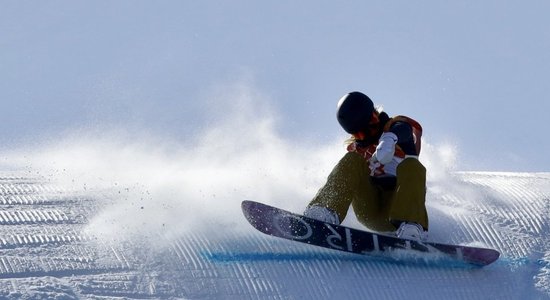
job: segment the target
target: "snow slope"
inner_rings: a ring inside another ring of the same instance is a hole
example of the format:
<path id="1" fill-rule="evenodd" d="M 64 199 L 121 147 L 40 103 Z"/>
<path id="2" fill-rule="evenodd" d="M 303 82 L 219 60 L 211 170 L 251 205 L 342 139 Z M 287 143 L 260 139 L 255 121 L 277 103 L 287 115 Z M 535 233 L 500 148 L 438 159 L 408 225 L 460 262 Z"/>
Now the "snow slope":
<path id="1" fill-rule="evenodd" d="M 186 206 L 178 207 L 172 202 L 147 202 L 150 192 L 146 187 L 114 184 L 111 188 L 99 190 L 80 185 L 74 186 L 59 184 L 40 173 L 3 172 L 0 179 L 0 299 L 109 299 L 119 297 L 129 299 L 157 298 L 214 299 L 522 299 L 550 299 L 550 173 L 452 173 L 445 181 L 432 177 L 429 183 L 428 203 L 431 220 L 431 239 L 453 243 L 486 245 L 500 250 L 503 254 L 498 261 L 486 268 L 473 268 L 461 265 L 434 262 L 420 257 L 391 261 L 342 253 L 265 236 L 252 228 L 238 212 L 240 199 L 232 200 L 203 191 L 205 201 L 228 201 L 221 209 L 230 217 L 226 218 L 215 212 L 209 219 L 191 203 L 187 205 L 198 218 L 182 218 L 179 223 L 164 217 L 167 211 L 183 212 Z M 296 211 L 306 204 L 269 199 L 264 202 Z M 346 224 L 359 227 L 355 219 L 348 218 Z M 121 214 L 129 218 L 120 223 Z"/>

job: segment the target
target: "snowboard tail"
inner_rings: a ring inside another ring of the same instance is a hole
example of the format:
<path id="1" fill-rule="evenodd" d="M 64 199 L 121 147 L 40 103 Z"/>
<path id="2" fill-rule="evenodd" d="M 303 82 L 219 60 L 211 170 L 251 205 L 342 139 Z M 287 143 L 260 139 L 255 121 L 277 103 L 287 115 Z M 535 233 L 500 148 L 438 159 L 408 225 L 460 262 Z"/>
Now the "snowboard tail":
<path id="1" fill-rule="evenodd" d="M 440 253 L 446 256 L 478 266 L 485 266 L 497 260 L 500 254 L 497 250 L 485 248 L 427 242 L 403 239 L 393 236 L 389 236 L 339 225 L 327 223 L 257 202 L 247 200 L 242 202 L 242 210 L 249 223 L 258 230 L 269 235 L 331 249 L 366 255 L 383 253 L 401 249 L 427 253 Z"/>

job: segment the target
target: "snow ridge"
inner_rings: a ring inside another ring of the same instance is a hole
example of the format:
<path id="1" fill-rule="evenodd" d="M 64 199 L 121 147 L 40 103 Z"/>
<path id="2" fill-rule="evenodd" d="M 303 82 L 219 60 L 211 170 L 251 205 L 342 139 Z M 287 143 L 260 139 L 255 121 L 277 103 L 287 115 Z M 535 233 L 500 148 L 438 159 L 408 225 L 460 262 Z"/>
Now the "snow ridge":
<path id="1" fill-rule="evenodd" d="M 473 173 L 455 173 L 446 181 L 430 180 L 428 190 L 428 207 L 431 217 L 431 239 L 450 243 L 486 245 L 502 251 L 502 258 L 491 265 L 482 269 L 430 257 L 405 255 L 391 259 L 360 256 L 323 249 L 266 236 L 252 229 L 241 216 L 231 216 L 230 220 L 203 220 L 184 231 L 168 227 L 134 236 L 100 236 L 89 230 L 94 216 L 112 207 L 108 192 L 76 191 L 62 188 L 42 179 L 8 175 L 0 179 L 0 298 L 13 299 L 55 298 L 70 299 L 96 299 L 120 297 L 130 299 L 200 298 L 247 299 L 309 299 L 344 298 L 350 299 L 389 298 L 423 299 L 458 298 L 482 299 L 488 297 L 502 299 L 544 299 L 550 297 L 550 173 Z M 136 200 L 136 208 L 128 213 L 147 213 L 150 207 Z M 351 218 L 345 222 L 350 226 L 360 226 Z M 270 203 L 280 206 L 284 203 Z"/>

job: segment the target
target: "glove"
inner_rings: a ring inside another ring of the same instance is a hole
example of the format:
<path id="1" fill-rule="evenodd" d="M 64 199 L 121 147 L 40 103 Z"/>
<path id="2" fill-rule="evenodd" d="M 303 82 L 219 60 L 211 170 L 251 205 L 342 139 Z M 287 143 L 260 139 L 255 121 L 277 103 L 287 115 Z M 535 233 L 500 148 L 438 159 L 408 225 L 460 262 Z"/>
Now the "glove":
<path id="1" fill-rule="evenodd" d="M 383 174 L 383 164 L 381 164 L 378 160 L 374 154 L 369 160 L 369 169 L 371 170 L 370 175 L 373 176 L 377 176 Z"/>

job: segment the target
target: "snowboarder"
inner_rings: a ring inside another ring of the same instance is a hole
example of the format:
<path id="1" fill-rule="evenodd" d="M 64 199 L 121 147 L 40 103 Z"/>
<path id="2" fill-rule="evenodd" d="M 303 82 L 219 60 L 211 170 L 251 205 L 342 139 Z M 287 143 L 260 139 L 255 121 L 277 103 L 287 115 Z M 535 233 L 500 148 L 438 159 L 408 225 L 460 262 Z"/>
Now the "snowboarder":
<path id="1" fill-rule="evenodd" d="M 360 92 L 351 92 L 340 98 L 337 108 L 337 119 L 344 130 L 352 135 L 348 142 L 347 152 L 334 168 L 328 177 L 326 184 L 321 188 L 306 208 L 303 215 L 338 225 L 344 220 L 351 204 L 359 222 L 372 230 L 386 233 L 390 232 L 402 238 L 426 240 L 428 228 L 428 217 L 425 204 L 426 184 L 426 169 L 417 158 L 420 152 L 422 129 L 419 123 L 408 117 L 402 116 L 390 117 L 380 109 L 375 109 L 373 102 L 368 96 Z"/>

